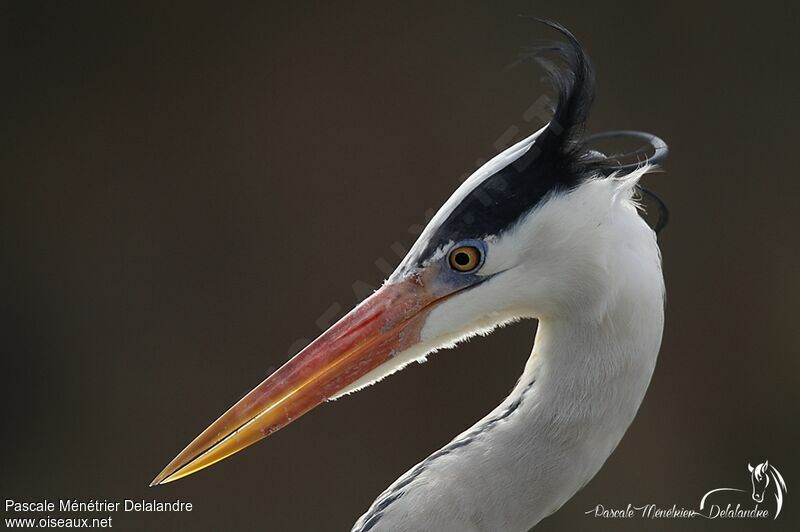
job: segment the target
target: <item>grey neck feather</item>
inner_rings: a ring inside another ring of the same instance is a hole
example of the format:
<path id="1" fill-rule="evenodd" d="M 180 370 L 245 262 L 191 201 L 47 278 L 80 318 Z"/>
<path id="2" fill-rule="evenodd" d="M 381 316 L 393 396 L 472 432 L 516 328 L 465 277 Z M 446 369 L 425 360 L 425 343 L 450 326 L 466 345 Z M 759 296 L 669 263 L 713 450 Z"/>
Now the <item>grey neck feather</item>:
<path id="1" fill-rule="evenodd" d="M 595 475 L 622 437 L 638 409 L 654 369 L 663 326 L 663 291 L 643 301 L 624 297 L 598 321 L 541 320 L 535 346 L 522 377 L 508 398 L 486 417 L 398 479 L 373 504 L 354 526 L 353 532 L 452 531 L 486 530 L 525 531 L 559 508 Z"/>

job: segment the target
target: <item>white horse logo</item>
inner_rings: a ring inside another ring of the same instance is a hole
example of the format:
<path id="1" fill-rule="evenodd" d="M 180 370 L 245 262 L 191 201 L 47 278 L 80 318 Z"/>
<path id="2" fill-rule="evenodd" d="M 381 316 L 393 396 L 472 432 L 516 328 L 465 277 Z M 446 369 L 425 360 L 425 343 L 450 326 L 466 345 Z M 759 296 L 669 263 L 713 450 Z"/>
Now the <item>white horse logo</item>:
<path id="1" fill-rule="evenodd" d="M 776 509 L 775 518 L 780 512 L 782 507 L 784 494 L 788 491 L 785 482 L 783 478 L 776 468 L 767 461 L 758 465 L 755 468 L 748 464 L 748 469 L 751 473 L 752 493 L 753 500 L 759 503 L 763 502 L 765 494 L 770 486 L 774 494 L 776 502 Z"/>
<path id="2" fill-rule="evenodd" d="M 774 517 L 776 520 L 782 509 L 784 496 L 788 490 L 785 482 L 778 470 L 766 461 L 754 467 L 748 463 L 748 470 L 751 475 L 752 492 L 751 493 L 752 499 L 757 503 L 762 503 L 769 489 L 774 494 L 776 505 Z M 747 493 L 746 490 L 734 488 L 717 488 L 706 493 L 701 500 L 700 506 L 700 510 L 704 509 L 707 498 L 713 493 L 721 491 L 734 491 Z"/>

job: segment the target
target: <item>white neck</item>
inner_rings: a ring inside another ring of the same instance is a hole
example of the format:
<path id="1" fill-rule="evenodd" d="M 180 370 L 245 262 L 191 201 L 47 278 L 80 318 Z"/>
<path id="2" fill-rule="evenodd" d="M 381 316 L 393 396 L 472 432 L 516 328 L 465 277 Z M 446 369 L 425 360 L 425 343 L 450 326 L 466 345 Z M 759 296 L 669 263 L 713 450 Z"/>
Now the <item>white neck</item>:
<path id="1" fill-rule="evenodd" d="M 369 511 L 355 524 L 354 531 L 459 531 L 482 530 L 526 531 L 559 508 L 595 475 L 622 437 L 640 405 L 654 369 L 663 327 L 663 284 L 656 250 L 644 275 L 635 275 L 621 282 L 614 302 L 597 319 L 541 319 L 534 350 L 516 387 L 506 400 L 486 417 L 398 479 L 373 504 Z"/>

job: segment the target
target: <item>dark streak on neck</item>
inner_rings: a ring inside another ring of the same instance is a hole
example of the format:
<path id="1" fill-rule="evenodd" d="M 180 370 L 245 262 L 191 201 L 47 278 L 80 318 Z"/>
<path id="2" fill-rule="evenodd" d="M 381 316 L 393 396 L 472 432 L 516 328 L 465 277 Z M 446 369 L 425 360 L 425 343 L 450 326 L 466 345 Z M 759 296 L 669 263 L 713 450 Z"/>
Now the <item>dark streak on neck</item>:
<path id="1" fill-rule="evenodd" d="M 500 413 L 474 428 L 464 436 L 451 442 L 425 459 L 414 467 L 378 498 L 367 513 L 360 528 L 354 528 L 351 532 L 369 532 L 377 523 L 391 504 L 403 497 L 410 485 L 438 459 L 468 446 L 480 438 L 485 436 L 499 423 L 508 418 L 521 406 L 526 394 L 536 381 L 532 380 L 525 387 L 518 398 L 510 404 Z"/>

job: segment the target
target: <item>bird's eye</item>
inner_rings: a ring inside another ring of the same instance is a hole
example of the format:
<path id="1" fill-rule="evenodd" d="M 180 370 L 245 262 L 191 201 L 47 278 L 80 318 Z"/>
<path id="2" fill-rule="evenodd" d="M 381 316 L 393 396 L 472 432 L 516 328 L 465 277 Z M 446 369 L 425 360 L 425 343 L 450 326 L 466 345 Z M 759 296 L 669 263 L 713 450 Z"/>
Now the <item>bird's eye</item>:
<path id="1" fill-rule="evenodd" d="M 460 246 L 452 250 L 449 255 L 449 262 L 451 267 L 456 271 L 464 273 L 474 271 L 481 263 L 481 252 L 476 246 Z"/>

